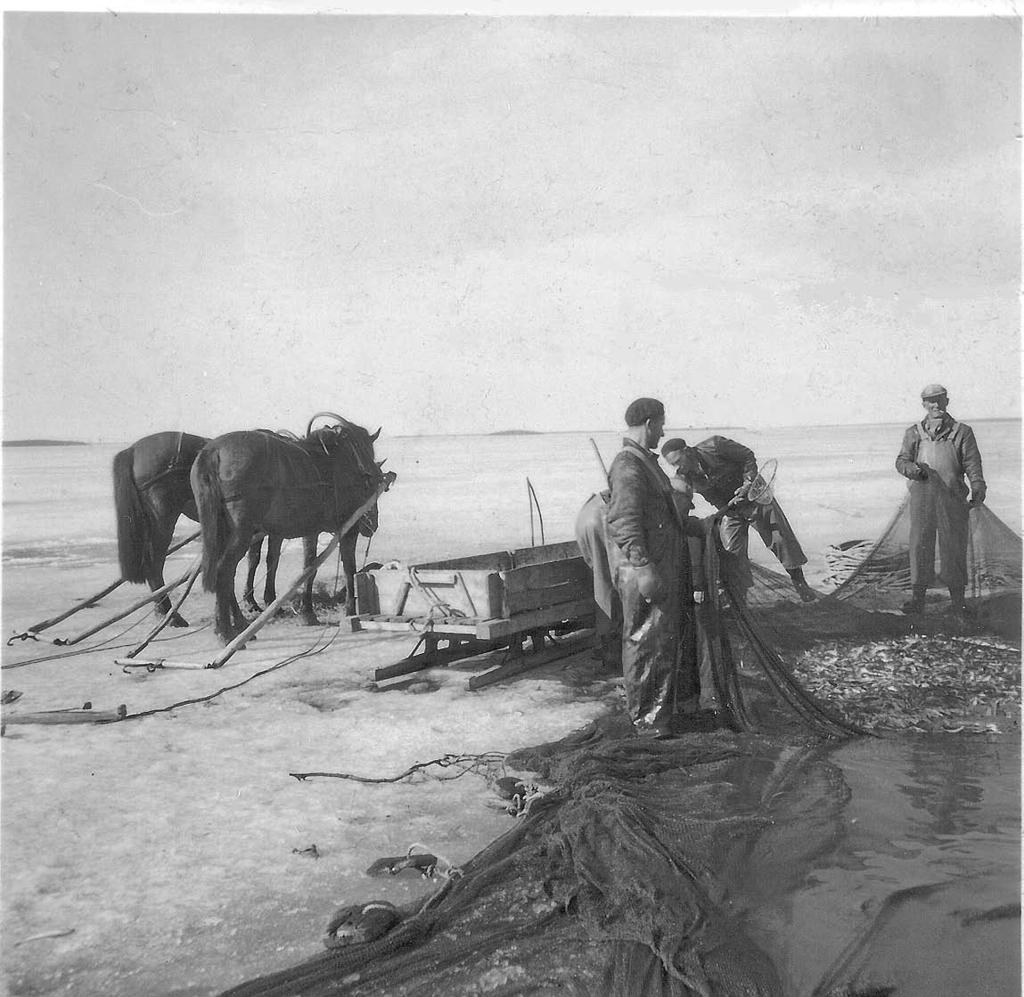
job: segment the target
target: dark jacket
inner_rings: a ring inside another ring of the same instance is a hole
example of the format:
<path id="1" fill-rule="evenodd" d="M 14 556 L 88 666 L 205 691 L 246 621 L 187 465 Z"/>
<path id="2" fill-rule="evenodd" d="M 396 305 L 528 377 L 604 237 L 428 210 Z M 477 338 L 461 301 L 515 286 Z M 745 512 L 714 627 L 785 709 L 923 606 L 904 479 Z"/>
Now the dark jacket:
<path id="1" fill-rule="evenodd" d="M 754 452 L 741 444 L 725 437 L 716 435 L 695 444 L 694 449 L 700 469 L 706 477 L 702 480 L 699 476 L 691 482 L 695 491 L 719 509 L 724 508 L 732 498 L 739 487 L 753 480 L 757 474 L 758 468 Z"/>
<path id="2" fill-rule="evenodd" d="M 613 460 L 609 472 L 611 494 L 607 512 L 606 528 L 608 537 L 621 551 L 626 561 L 636 567 L 661 561 L 667 552 L 678 550 L 676 537 L 683 529 L 674 504 L 672 488 L 655 455 L 627 437 L 623 442 L 623 448 Z"/>
<path id="3" fill-rule="evenodd" d="M 928 432 L 925 419 L 912 425 L 905 431 L 900 452 L 895 461 L 896 468 L 900 474 L 911 479 L 915 477 L 919 444 L 922 434 L 935 440 L 947 439 L 951 441 L 965 475 L 970 483 L 972 492 L 985 489 L 981 457 L 972 428 L 955 420 L 949 413 L 943 413 L 941 425 L 933 435 Z"/>

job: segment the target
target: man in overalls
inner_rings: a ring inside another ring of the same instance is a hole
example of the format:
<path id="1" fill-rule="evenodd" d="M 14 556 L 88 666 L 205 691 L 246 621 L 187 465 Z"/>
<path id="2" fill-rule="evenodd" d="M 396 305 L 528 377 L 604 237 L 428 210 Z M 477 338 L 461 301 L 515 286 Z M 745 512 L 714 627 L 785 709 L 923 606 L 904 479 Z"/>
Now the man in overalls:
<path id="1" fill-rule="evenodd" d="M 910 507 L 910 554 L 912 597 L 902 608 L 906 614 L 923 613 L 926 591 L 935 579 L 936 538 L 938 542 L 942 578 L 949 590 L 954 615 L 961 618 L 969 612 L 964 601 L 967 578 L 966 554 L 968 544 L 969 508 L 984 502 L 986 495 L 981 456 L 971 427 L 957 421 L 947 413 L 948 399 L 946 388 L 939 384 L 929 384 L 920 392 L 926 418 L 907 429 L 895 465 L 900 474 L 909 479 Z M 970 502 L 965 479 L 970 483 Z"/>
<path id="2" fill-rule="evenodd" d="M 628 406 L 625 416 L 627 429 L 622 448 L 609 468 L 610 496 L 606 514 L 608 562 L 622 608 L 622 661 L 627 710 L 637 735 L 664 737 L 680 731 L 684 714 L 696 715 L 699 708 L 699 684 L 694 636 L 692 583 L 685 522 L 681 520 L 673 499 L 673 490 L 653 451 L 663 435 L 665 412 L 660 400 L 640 397 Z"/>

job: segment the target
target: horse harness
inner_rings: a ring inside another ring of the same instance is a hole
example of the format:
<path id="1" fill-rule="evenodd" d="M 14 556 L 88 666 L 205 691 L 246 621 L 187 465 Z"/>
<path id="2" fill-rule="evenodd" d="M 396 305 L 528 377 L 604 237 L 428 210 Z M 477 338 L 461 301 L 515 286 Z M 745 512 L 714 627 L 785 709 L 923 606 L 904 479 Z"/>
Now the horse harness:
<path id="1" fill-rule="evenodd" d="M 175 453 L 171 458 L 164 470 L 158 473 L 148 480 L 142 483 L 136 482 L 137 489 L 141 491 L 148 489 L 164 478 L 179 471 L 184 470 L 186 474 L 191 470 L 192 460 L 185 464 L 182 459 L 182 450 L 184 431 L 179 431 L 177 435 L 177 443 Z"/>
<path id="2" fill-rule="evenodd" d="M 258 429 L 256 432 L 263 436 L 269 454 L 270 438 L 296 449 L 305 455 L 311 463 L 318 479 L 316 483 L 297 487 L 318 488 L 326 505 L 329 495 L 332 499 L 333 519 L 338 522 L 342 520 L 336 480 L 332 474 L 334 455 L 327 447 L 322 438 L 302 440 L 270 430 Z M 369 484 L 376 476 L 369 468 L 364 457 L 348 433 L 342 429 L 335 434 L 339 440 L 344 440 L 350 448 L 358 468 Z M 369 529 L 370 524 L 368 512 L 361 519 Z"/>

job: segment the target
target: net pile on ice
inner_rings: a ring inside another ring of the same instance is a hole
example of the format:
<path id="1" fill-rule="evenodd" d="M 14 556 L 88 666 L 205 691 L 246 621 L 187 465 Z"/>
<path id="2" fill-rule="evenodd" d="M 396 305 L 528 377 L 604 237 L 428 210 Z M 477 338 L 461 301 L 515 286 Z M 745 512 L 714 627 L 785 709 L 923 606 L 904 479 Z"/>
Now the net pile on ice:
<path id="1" fill-rule="evenodd" d="M 686 997 L 715 994 L 782 997 L 783 988 L 770 956 L 745 924 L 759 885 L 796 886 L 812 858 L 829 844 L 850 791 L 821 746 L 783 747 L 757 735 L 702 734 L 685 740 L 650 742 L 629 738 L 622 718 L 607 718 L 564 740 L 518 752 L 508 763 L 537 772 L 558 788 L 535 803 L 513 828 L 463 866 L 461 877 L 449 881 L 382 939 L 349 948 L 327 950 L 299 966 L 232 988 L 230 997 L 284 997 L 288 995 L 392 995 L 549 994 Z"/>

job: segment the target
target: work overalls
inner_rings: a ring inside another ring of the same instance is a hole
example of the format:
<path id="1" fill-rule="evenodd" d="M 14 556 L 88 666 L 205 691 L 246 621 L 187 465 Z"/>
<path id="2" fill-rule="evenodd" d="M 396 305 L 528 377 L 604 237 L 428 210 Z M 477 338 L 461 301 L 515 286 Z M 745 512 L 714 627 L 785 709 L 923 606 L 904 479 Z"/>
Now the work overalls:
<path id="1" fill-rule="evenodd" d="M 927 474 L 927 480 L 910 480 L 908 484 L 910 495 L 910 541 L 911 581 L 915 591 L 923 591 L 932 584 L 936 576 L 935 565 L 936 537 L 938 541 L 941 577 L 954 599 L 962 599 L 967 579 L 966 555 L 968 542 L 968 489 L 964 481 L 964 470 L 952 439 L 931 440 L 921 425 L 917 423 L 919 441 L 915 461 Z"/>

